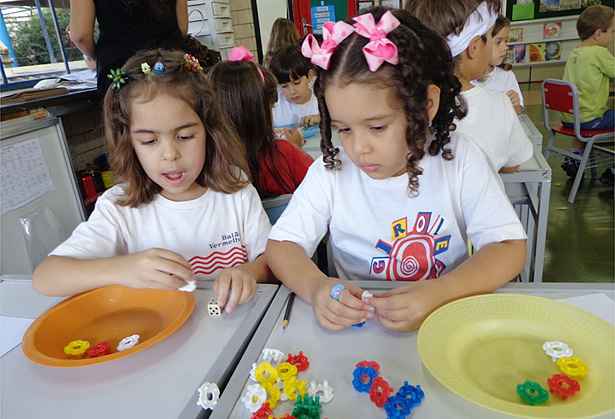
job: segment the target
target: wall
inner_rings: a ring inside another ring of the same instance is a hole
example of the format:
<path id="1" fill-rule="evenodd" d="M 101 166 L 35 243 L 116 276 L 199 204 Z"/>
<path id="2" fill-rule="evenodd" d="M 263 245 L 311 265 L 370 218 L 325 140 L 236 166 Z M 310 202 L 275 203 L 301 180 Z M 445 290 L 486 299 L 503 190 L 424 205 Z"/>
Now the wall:
<path id="1" fill-rule="evenodd" d="M 273 22 L 280 17 L 287 17 L 288 12 L 287 1 L 285 0 L 256 0 L 258 11 L 260 30 L 261 41 L 262 43 L 263 54 L 265 54 L 268 43 Z"/>
<path id="2" fill-rule="evenodd" d="M 257 57 L 257 53 L 256 40 L 250 0 L 231 0 L 231 7 L 234 32 L 235 46 L 241 45 L 250 50 L 255 57 Z"/>

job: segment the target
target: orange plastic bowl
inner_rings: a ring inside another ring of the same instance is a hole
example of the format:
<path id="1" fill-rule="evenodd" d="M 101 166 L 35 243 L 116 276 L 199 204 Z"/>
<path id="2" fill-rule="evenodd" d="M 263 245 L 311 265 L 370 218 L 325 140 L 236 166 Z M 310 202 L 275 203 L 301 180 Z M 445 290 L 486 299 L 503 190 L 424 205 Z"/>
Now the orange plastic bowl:
<path id="1" fill-rule="evenodd" d="M 189 318 L 195 307 L 195 299 L 192 293 L 176 291 L 130 288 L 119 286 L 110 286 L 86 292 L 63 301 L 51 308 L 34 321 L 24 335 L 22 347 L 25 354 L 29 359 L 38 364 L 55 367 L 77 367 L 101 363 L 125 357 L 152 346 L 174 333 Z M 104 356 L 89 358 L 85 356 L 78 359 L 72 358 L 64 353 L 64 347 L 70 342 L 78 339 L 90 341 L 91 347 L 97 343 L 105 341 L 111 345 L 112 353 Z M 134 334 L 140 334 L 140 341 L 136 346 L 121 352 L 116 351 L 117 345 L 123 338 Z"/>

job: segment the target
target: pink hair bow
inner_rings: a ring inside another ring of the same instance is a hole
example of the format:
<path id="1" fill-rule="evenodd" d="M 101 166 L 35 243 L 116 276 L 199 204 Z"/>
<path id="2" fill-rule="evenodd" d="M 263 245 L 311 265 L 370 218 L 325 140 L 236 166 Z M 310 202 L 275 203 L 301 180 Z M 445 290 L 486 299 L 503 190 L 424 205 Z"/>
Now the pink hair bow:
<path id="1" fill-rule="evenodd" d="M 353 26 L 356 32 L 363 37 L 370 39 L 369 43 L 362 48 L 363 52 L 368 64 L 369 69 L 373 72 L 377 71 L 384 61 L 394 65 L 398 64 L 398 50 L 396 45 L 385 36 L 401 24 L 396 17 L 388 10 L 381 18 L 377 25 L 371 12 L 352 19 L 356 22 Z"/>
<path id="2" fill-rule="evenodd" d="M 306 58 L 310 58 L 312 63 L 324 69 L 328 69 L 330 59 L 336 47 L 355 30 L 353 26 L 341 21 L 335 23 L 331 22 L 326 22 L 323 26 L 323 40 L 322 45 L 318 45 L 316 38 L 312 34 L 308 34 L 302 45 L 301 52 Z"/>
<path id="3" fill-rule="evenodd" d="M 231 49 L 228 55 L 228 60 L 233 62 L 240 61 L 252 61 L 254 58 L 253 54 L 249 50 L 243 46 L 239 46 Z"/>

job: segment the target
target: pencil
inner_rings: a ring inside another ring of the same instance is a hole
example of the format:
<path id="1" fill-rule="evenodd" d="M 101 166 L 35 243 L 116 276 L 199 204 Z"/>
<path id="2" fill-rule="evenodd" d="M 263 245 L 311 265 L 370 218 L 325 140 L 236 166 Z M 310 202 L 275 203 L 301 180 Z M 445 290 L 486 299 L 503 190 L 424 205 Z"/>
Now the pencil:
<path id="1" fill-rule="evenodd" d="M 295 296 L 295 292 L 291 292 L 289 295 L 287 302 L 285 313 L 283 319 L 282 325 L 283 329 L 286 329 L 289 323 L 291 311 Z"/>

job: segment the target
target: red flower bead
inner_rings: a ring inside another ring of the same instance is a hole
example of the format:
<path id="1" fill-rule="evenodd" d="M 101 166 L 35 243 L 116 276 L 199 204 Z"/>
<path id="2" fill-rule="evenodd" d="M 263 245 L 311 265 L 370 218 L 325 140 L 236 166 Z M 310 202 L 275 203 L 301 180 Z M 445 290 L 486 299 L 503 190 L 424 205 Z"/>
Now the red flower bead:
<path id="1" fill-rule="evenodd" d="M 86 355 L 90 358 L 98 357 L 106 355 L 111 353 L 111 348 L 108 342 L 101 342 L 94 345 L 96 346 L 91 347 L 87 350 Z"/>
<path id="2" fill-rule="evenodd" d="M 357 367 L 368 367 L 373 368 L 378 374 L 380 371 L 380 366 L 378 362 L 374 361 L 373 361 L 363 360 L 365 361 L 361 361 L 354 366 Z"/>
<path id="3" fill-rule="evenodd" d="M 393 392 L 393 390 L 387 381 L 382 377 L 380 376 L 374 379 L 369 393 L 371 399 L 379 408 L 383 408 L 385 404 Z"/>
<path id="4" fill-rule="evenodd" d="M 269 419 L 269 417 L 273 415 L 273 411 L 270 407 L 268 402 L 265 402 L 257 411 L 252 414 L 251 419 Z"/>
<path id="5" fill-rule="evenodd" d="M 289 363 L 296 366 L 298 371 L 301 372 L 307 370 L 309 366 L 309 361 L 305 354 L 301 351 L 296 355 L 288 354 L 287 361 Z"/>
<path id="6" fill-rule="evenodd" d="M 561 399 L 565 400 L 580 391 L 580 384 L 575 380 L 571 378 L 564 374 L 555 374 L 548 379 L 548 384 L 550 392 Z"/>

